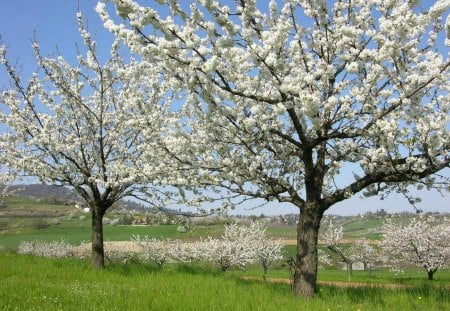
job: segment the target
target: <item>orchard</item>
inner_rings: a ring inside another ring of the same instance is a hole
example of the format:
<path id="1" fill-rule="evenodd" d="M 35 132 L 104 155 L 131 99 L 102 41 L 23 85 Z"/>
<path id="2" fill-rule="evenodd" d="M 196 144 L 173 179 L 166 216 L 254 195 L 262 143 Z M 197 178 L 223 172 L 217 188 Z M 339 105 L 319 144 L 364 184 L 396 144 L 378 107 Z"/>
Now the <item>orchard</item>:
<path id="1" fill-rule="evenodd" d="M 442 171 L 450 166 L 449 118 L 450 62 L 447 50 L 450 43 L 450 1 L 362 0 L 287 0 L 273 1 L 239 0 L 147 1 L 116 0 L 97 2 L 96 9 L 105 26 L 115 37 L 108 60 L 101 62 L 95 41 L 84 26 L 82 15 L 78 13 L 79 30 L 84 43 L 74 66 L 61 55 L 45 57 L 37 40 L 33 44 L 38 70 L 25 82 L 7 56 L 7 47 L 0 46 L 0 60 L 11 84 L 0 95 L 0 119 L 5 128 L 0 137 L 1 164 L 45 182 L 74 188 L 92 209 L 92 266 L 103 269 L 104 257 L 102 220 L 106 211 L 122 197 L 133 196 L 161 208 L 172 203 L 203 206 L 220 201 L 220 211 L 244 203 L 258 205 L 270 202 L 282 202 L 296 207 L 299 214 L 296 255 L 291 262 L 294 294 L 309 297 L 316 293 L 319 228 L 325 212 L 354 195 L 385 197 L 391 193 L 401 193 L 413 204 L 417 200 L 409 192 L 416 187 L 447 191 L 450 180 Z M 223 241 L 219 252 L 233 252 L 233 245 Z M 229 264 L 244 264 L 247 259 L 241 258 Z M 211 249 L 220 244 L 210 239 Z"/>

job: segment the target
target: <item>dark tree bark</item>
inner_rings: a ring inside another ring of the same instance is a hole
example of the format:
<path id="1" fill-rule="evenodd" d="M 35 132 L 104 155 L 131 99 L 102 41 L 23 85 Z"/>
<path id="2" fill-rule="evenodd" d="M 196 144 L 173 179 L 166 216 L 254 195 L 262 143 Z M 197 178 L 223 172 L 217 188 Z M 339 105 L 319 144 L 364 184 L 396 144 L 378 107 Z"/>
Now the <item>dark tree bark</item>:
<path id="1" fill-rule="evenodd" d="M 345 262 L 346 264 L 347 273 L 349 277 L 352 276 L 353 268 L 353 263 L 351 261 L 347 261 Z"/>
<path id="2" fill-rule="evenodd" d="M 369 275 L 369 277 L 372 277 L 372 264 L 368 262 L 363 262 L 364 266 L 364 271 L 367 271 Z"/>
<path id="3" fill-rule="evenodd" d="M 346 270 L 349 277 L 352 276 L 353 266 L 353 261 L 347 256 L 345 254 L 341 249 L 333 245 L 328 245 L 327 248 L 331 251 L 335 253 L 340 256 L 341 260 L 346 264 Z M 366 265 L 364 262 L 364 270 L 366 269 Z"/>
<path id="4" fill-rule="evenodd" d="M 291 263 L 292 269 L 294 270 L 293 281 L 293 289 L 295 294 L 308 297 L 312 297 L 315 291 L 317 278 L 318 257 L 317 252 L 318 237 L 320 224 L 323 214 L 319 208 L 312 208 L 301 211 L 299 221 L 297 227 L 297 249 L 296 260 Z"/>
<path id="5" fill-rule="evenodd" d="M 434 272 L 437 270 L 428 270 L 427 273 L 428 276 L 428 280 L 432 281 L 434 277 Z"/>
<path id="6" fill-rule="evenodd" d="M 92 267 L 95 269 L 104 269 L 104 260 L 105 254 L 104 255 L 103 233 L 103 225 L 102 221 L 106 210 L 105 210 L 95 205 L 92 209 Z"/>

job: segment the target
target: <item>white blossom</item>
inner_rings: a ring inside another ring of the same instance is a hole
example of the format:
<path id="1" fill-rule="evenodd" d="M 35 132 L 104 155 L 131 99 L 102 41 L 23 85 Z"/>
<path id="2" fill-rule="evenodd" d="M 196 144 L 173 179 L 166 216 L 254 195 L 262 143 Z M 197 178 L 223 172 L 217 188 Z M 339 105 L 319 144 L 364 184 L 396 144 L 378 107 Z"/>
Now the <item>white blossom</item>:
<path id="1" fill-rule="evenodd" d="M 45 241 L 21 241 L 18 246 L 17 254 L 25 254 L 37 256 L 48 257 L 53 258 L 66 257 L 70 257 L 74 255 L 74 247 L 63 240 L 60 241 L 53 241 L 49 242 Z"/>
<path id="2" fill-rule="evenodd" d="M 315 273 L 317 260 L 308 249 L 314 248 L 321 217 L 329 207 L 367 189 L 370 195 L 385 195 L 399 188 L 403 191 L 412 183 L 426 183 L 428 187 L 448 186 L 448 179 L 435 180 L 427 177 L 449 166 L 449 120 L 450 60 L 443 47 L 447 25 L 440 30 L 434 26 L 438 20 L 447 20 L 449 0 L 436 1 L 424 12 L 421 1 L 318 1 L 237 1 L 224 4 L 218 1 L 192 0 L 189 12 L 177 1 L 168 1 L 157 8 L 148 8 L 136 2 L 115 0 L 119 16 L 127 18 L 126 22 L 118 23 L 110 15 L 109 5 L 97 7 L 105 26 L 139 55 L 143 63 L 158 64 L 164 73 L 164 81 L 184 97 L 179 117 L 167 133 L 172 158 L 176 158 L 177 186 L 200 189 L 197 193 L 223 193 L 231 205 L 236 204 L 238 195 L 245 200 L 256 199 L 291 203 L 300 209 L 298 259 L 295 287 L 312 295 L 316 278 L 305 277 L 309 273 Z M 314 262 L 306 272 L 304 265 Z M 307 286 L 297 284 L 311 280 Z"/>
<path id="3" fill-rule="evenodd" d="M 36 41 L 33 45 L 39 70 L 31 75 L 28 82 L 24 82 L 6 56 L 6 48 L 0 48 L 0 59 L 11 81 L 11 88 L 0 92 L 0 120 L 5 127 L 0 137 L 1 164 L 12 170 L 37 177 L 43 182 L 72 187 L 86 202 L 93 212 L 93 217 L 101 226 L 101 218 L 111 205 L 125 196 L 148 192 L 148 199 L 151 203 L 160 205 L 166 198 L 164 190 L 149 186 L 164 179 L 170 165 L 166 162 L 161 133 L 164 129 L 169 107 L 165 87 L 159 83 L 159 75 L 146 76 L 147 71 L 159 72 L 155 66 L 137 63 L 120 55 L 120 41 L 113 42 L 109 60 L 101 62 L 96 52 L 96 43 L 84 28 L 79 14 L 79 28 L 84 44 L 74 66 L 62 56 L 46 57 L 41 54 L 39 45 Z M 93 247 L 93 266 L 103 266 L 103 252 L 100 247 Z M 151 142 L 151 150 L 143 150 L 142 145 Z M 99 229 L 93 225 L 93 230 Z"/>
<path id="4" fill-rule="evenodd" d="M 416 182 L 407 177 L 412 170 L 422 176 L 427 170 L 427 157 L 433 157 L 431 170 L 435 172 L 448 165 L 448 100 L 449 82 L 449 59 L 439 50 L 440 41 L 425 51 L 420 46 L 422 41 L 442 30 L 431 26 L 449 7 L 448 1 L 437 1 L 426 13 L 416 10 L 420 3 L 396 1 L 386 5 L 374 0 L 352 2 L 353 10 L 337 1 L 330 10 L 323 2 L 314 7 L 303 0 L 294 6 L 288 1 L 267 3 L 267 13 L 252 2 L 233 8 L 217 2 L 194 1 L 190 6 L 191 12 L 184 12 L 176 1 L 167 3 L 167 9 L 180 17 L 180 22 L 171 17 L 162 18 L 157 10 L 144 7 L 133 1 L 115 1 L 119 14 L 127 17 L 139 29 L 157 29 L 145 38 L 122 24 L 115 24 L 105 4 L 98 4 L 97 9 L 106 26 L 142 57 L 142 62 L 163 64 L 167 82 L 184 92 L 187 100 L 181 111 L 184 121 L 174 120 L 173 132 L 167 132 L 167 147 L 178 157 L 181 173 L 189 164 L 197 166 L 186 175 L 173 180 L 189 186 L 214 184 L 240 194 L 293 202 L 283 189 L 299 194 L 305 189 L 306 173 L 302 146 L 312 146 L 314 154 L 319 152 L 321 142 L 327 142 L 323 163 L 353 163 L 367 178 L 384 174 L 375 182 Z M 341 187 L 331 182 L 348 173 L 346 169 L 331 169 L 325 168 L 322 180 L 327 186 L 325 191 L 331 203 L 348 198 L 366 187 L 355 180 Z M 317 26 L 310 27 L 292 18 L 297 14 L 318 17 L 310 21 Z M 412 138 L 421 143 L 411 146 L 404 143 Z M 227 12 L 243 12 L 231 19 Z M 242 187 L 246 182 L 252 185 L 252 192 Z M 427 155 L 423 151 L 423 144 L 427 145 Z M 277 187 L 268 186 L 276 181 Z"/>
<path id="5" fill-rule="evenodd" d="M 134 235 L 132 238 L 133 241 L 136 242 L 140 249 L 143 254 L 143 259 L 146 261 L 151 261 L 158 265 L 160 268 L 164 263 L 169 260 L 170 256 L 170 246 L 169 242 L 164 240 L 160 240 L 146 236 L 142 238 L 138 235 Z"/>
<path id="6" fill-rule="evenodd" d="M 376 262 L 381 261 L 381 256 L 377 247 L 376 247 L 368 240 L 364 238 L 357 238 L 354 242 L 349 249 L 350 255 L 354 261 L 358 261 L 363 263 L 365 267 L 369 272 L 371 274 L 372 269 Z"/>
<path id="7" fill-rule="evenodd" d="M 440 220 L 434 217 L 426 217 L 424 218 L 413 218 L 408 224 L 399 224 L 390 219 L 383 225 L 383 236 L 381 244 L 385 260 L 396 270 L 401 270 L 406 266 L 410 264 L 416 265 L 427 271 L 429 280 L 433 279 L 433 275 L 437 270 L 448 266 L 450 255 L 450 222 L 446 219 Z"/>

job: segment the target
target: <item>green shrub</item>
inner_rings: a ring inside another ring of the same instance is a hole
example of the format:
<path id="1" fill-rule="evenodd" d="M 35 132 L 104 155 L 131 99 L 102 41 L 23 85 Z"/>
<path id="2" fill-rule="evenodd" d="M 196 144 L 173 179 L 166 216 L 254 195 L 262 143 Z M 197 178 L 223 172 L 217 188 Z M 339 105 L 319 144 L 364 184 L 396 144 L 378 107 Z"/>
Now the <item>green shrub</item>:
<path id="1" fill-rule="evenodd" d="M 49 227 L 49 225 L 47 221 L 43 219 L 34 219 L 31 223 L 31 227 L 37 230 L 39 230 L 44 229 Z"/>
<path id="2" fill-rule="evenodd" d="M 8 228 L 8 222 L 4 220 L 0 220 L 0 230 L 3 230 Z"/>

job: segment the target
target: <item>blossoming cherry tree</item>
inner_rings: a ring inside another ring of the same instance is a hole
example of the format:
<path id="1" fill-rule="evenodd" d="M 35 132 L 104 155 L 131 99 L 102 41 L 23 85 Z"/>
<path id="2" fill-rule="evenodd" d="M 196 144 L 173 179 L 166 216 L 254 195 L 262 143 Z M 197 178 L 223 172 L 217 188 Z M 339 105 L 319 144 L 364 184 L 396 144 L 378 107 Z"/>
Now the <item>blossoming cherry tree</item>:
<path id="1" fill-rule="evenodd" d="M 39 71 L 34 73 L 27 83 L 23 83 L 19 74 L 6 57 L 6 47 L 0 47 L 0 61 L 10 78 L 12 87 L 0 93 L 0 121 L 7 127 L 0 139 L 0 146 L 5 156 L 0 160 L 4 165 L 37 177 L 43 182 L 72 187 L 85 201 L 92 211 L 92 266 L 98 268 L 104 267 L 103 229 L 102 220 L 107 209 L 123 197 L 142 191 L 148 191 L 147 184 L 160 179 L 166 169 L 157 156 L 160 136 L 167 109 L 164 103 L 164 88 L 158 81 L 157 75 L 145 76 L 153 68 L 132 61 L 128 62 L 119 54 L 120 45 L 118 39 L 113 43 L 109 60 L 102 63 L 96 49 L 96 43 L 84 28 L 81 13 L 78 17 L 84 48 L 80 50 L 76 65 L 72 65 L 61 56 L 44 58 L 37 42 L 33 44 Z M 144 158 L 141 145 L 145 142 L 148 147 Z M 150 144 L 155 152 L 147 152 Z M 162 196 L 159 188 L 158 198 Z"/>
<path id="2" fill-rule="evenodd" d="M 179 111 L 182 116 L 167 135 L 167 148 L 187 174 L 179 174 L 178 185 L 218 190 L 213 193 L 231 197 L 238 195 L 246 199 L 287 202 L 299 208 L 300 217 L 297 228 L 297 253 L 293 261 L 295 293 L 307 296 L 314 295 L 317 277 L 317 242 L 320 223 L 325 211 L 335 204 L 363 191 L 367 195 L 383 195 L 395 189 L 407 194 L 409 184 L 439 187 L 448 185 L 448 179 L 436 179 L 436 174 L 449 166 L 449 119 L 450 61 L 444 46 L 449 40 L 450 21 L 447 17 L 450 1 L 358 0 L 347 1 L 301 0 L 263 1 L 250 0 L 228 1 L 209 0 L 179 1 L 148 1 L 114 0 L 116 10 L 101 1 L 96 7 L 107 28 L 119 38 L 123 39 L 133 52 L 139 54 L 143 63 L 159 64 L 174 91 L 180 91 L 185 102 Z M 115 18 L 112 12 L 116 12 L 122 19 Z"/>

